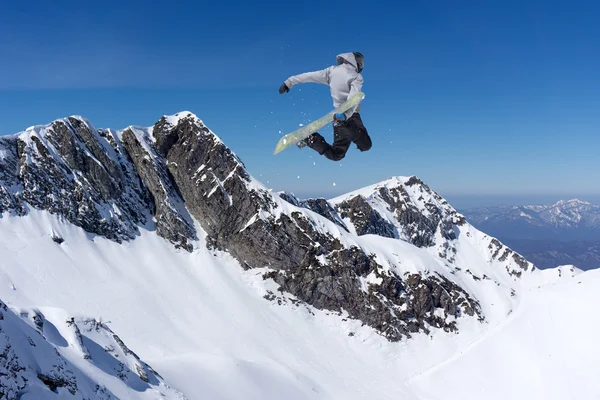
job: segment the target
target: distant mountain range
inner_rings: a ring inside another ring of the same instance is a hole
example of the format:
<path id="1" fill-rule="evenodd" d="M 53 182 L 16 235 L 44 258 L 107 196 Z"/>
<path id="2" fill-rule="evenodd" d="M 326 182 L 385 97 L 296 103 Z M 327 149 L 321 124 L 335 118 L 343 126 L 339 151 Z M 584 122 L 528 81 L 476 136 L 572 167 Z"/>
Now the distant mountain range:
<path id="1" fill-rule="evenodd" d="M 574 199 L 566 201 L 560 201 L 551 205 L 524 205 L 500 206 L 466 209 L 461 211 L 469 220 L 473 224 L 483 231 L 500 238 L 507 237 L 517 239 L 548 239 L 564 241 L 579 240 L 600 240 L 600 205 L 594 205 L 588 202 Z"/>
<path id="2" fill-rule="evenodd" d="M 491 235 L 497 237 L 522 254 L 529 260 L 541 268 L 549 268 L 565 264 L 572 264 L 583 269 L 587 269 L 600 267 L 600 206 L 576 199 L 560 201 L 549 205 L 519 205 L 484 207 L 466 209 L 460 210 L 471 224 Z"/>

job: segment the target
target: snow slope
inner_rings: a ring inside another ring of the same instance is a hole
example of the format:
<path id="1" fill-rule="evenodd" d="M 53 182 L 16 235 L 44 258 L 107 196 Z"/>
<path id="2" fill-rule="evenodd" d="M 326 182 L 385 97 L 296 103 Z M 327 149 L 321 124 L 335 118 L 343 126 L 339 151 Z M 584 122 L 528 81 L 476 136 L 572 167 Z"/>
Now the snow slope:
<path id="1" fill-rule="evenodd" d="M 4 303 L 0 302 L 0 394 L 3 398 L 36 399 L 57 398 L 110 400 L 120 398 L 154 399 L 159 398 L 186 399 L 181 394 L 164 383 L 161 377 L 150 367 L 139 359 L 103 322 L 92 319 L 71 317 L 66 311 L 54 308 L 10 310 Z"/>
<path id="2" fill-rule="evenodd" d="M 263 299 L 268 290 L 276 292 L 276 284 L 263 280 L 259 270 L 244 271 L 227 253 L 213 253 L 200 246 L 191 255 L 152 233 L 144 230 L 138 239 L 120 244 L 88 233 L 45 212 L 33 210 L 25 217 L 2 217 L 0 223 L 0 298 L 15 308 L 51 307 L 103 320 L 139 357 L 150 365 L 172 386 L 191 399 L 421 399 L 542 398 L 546 399 L 593 398 L 600 393 L 600 383 L 594 377 L 600 372 L 593 360 L 600 357 L 600 349 L 591 336 L 600 325 L 600 318 L 593 308 L 594 290 L 600 283 L 600 277 L 595 270 L 574 276 L 570 273 L 531 277 L 523 286 L 522 295 L 510 315 L 481 324 L 474 319 L 459 319 L 460 335 L 437 331 L 393 344 L 359 322 L 293 302 L 287 295 L 284 306 Z M 413 266 L 430 265 L 431 257 L 426 251 L 397 240 L 370 236 L 360 240 L 383 255 L 402 254 Z M 99 370 L 88 372 L 99 381 L 107 381 Z M 59 245 L 50 238 L 57 233 L 66 241 Z M 580 368 L 565 368 L 581 362 Z"/>
<path id="3" fill-rule="evenodd" d="M 600 328 L 595 297 L 600 284 L 600 270 L 591 270 L 566 280 L 533 287 L 523 294 L 523 303 L 505 322 L 489 331 L 477 340 L 446 361 L 416 376 L 407 382 L 419 399 L 461 400 L 466 398 L 499 399 L 600 399 L 600 387 L 598 380 L 600 369 L 597 362 L 600 351 L 596 334 Z"/>

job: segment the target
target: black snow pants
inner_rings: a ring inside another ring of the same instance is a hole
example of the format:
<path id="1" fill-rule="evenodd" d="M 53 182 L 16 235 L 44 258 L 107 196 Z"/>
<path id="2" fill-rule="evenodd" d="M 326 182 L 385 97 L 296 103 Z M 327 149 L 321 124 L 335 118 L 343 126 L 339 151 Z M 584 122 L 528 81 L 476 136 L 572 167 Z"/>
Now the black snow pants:
<path id="1" fill-rule="evenodd" d="M 362 122 L 359 113 L 354 113 L 346 122 L 334 122 L 334 141 L 332 145 L 328 144 L 323 137 L 317 132 L 309 137 L 308 146 L 322 155 L 333 161 L 341 160 L 345 155 L 351 143 L 354 142 L 360 151 L 367 151 L 372 147 L 372 142 L 365 127 Z"/>

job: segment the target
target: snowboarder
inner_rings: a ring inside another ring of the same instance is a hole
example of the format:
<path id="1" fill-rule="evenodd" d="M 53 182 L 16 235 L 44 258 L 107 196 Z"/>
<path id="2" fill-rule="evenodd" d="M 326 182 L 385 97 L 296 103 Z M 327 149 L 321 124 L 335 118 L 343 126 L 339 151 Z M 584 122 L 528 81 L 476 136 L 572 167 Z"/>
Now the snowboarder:
<path id="1" fill-rule="evenodd" d="M 364 56 L 358 52 L 349 52 L 341 54 L 336 57 L 337 65 L 331 66 L 323 70 L 305 73 L 290 77 L 279 88 L 279 94 L 287 93 L 295 84 L 312 82 L 329 85 L 335 108 L 339 106 L 354 94 L 361 91 L 364 79 L 360 73 L 363 69 L 364 63 Z M 367 131 L 363 124 L 359 113 L 360 104 L 344 113 L 335 114 L 333 119 L 334 141 L 332 145 L 328 144 L 324 138 L 317 132 L 298 143 L 298 147 L 309 147 L 333 161 L 341 160 L 345 155 L 351 143 L 354 142 L 360 151 L 367 151 L 371 148 L 372 143 Z"/>

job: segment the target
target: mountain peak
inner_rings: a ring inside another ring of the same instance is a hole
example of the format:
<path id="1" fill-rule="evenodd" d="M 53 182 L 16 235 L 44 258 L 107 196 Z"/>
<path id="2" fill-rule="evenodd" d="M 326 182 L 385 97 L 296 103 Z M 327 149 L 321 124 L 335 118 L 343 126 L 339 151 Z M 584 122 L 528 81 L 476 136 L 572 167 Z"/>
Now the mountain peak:
<path id="1" fill-rule="evenodd" d="M 469 221 L 479 228 L 495 236 L 517 240 L 554 240 L 563 242 L 568 241 L 596 241 L 600 236 L 600 206 L 573 197 L 573 199 L 561 200 L 551 204 L 525 205 L 518 205 L 467 209 L 463 210 Z"/>
<path id="2" fill-rule="evenodd" d="M 592 203 L 574 198 L 573 199 L 565 200 L 560 200 L 554 204 L 553 203 L 553 207 L 574 206 L 588 206 Z"/>
<path id="3" fill-rule="evenodd" d="M 86 126 L 89 130 L 95 130 L 91 122 L 86 118 L 80 115 L 69 115 L 71 116 L 56 119 L 51 122 L 46 124 L 42 124 L 34 125 L 28 127 L 24 130 L 20 132 L 10 135 L 2 136 L 5 138 L 9 138 L 13 139 L 18 137 L 25 138 L 32 134 L 43 135 L 46 130 L 50 129 L 57 124 L 62 124 L 69 125 L 73 121 L 77 121 L 82 124 Z"/>
<path id="4" fill-rule="evenodd" d="M 163 118 L 170 124 L 174 126 L 175 126 L 183 119 L 187 119 L 185 118 L 192 120 L 197 123 L 203 123 L 195 114 L 189 111 L 183 111 L 170 115 L 163 115 Z"/>
<path id="5" fill-rule="evenodd" d="M 430 189 L 416 176 L 393 176 L 384 180 L 347 193 L 336 197 L 330 200 L 330 201 L 335 203 L 351 197 L 360 196 L 365 198 L 369 198 L 380 191 L 383 188 L 390 189 L 404 187 L 404 186 L 409 187 L 416 185 L 421 185 L 425 188 Z"/>

